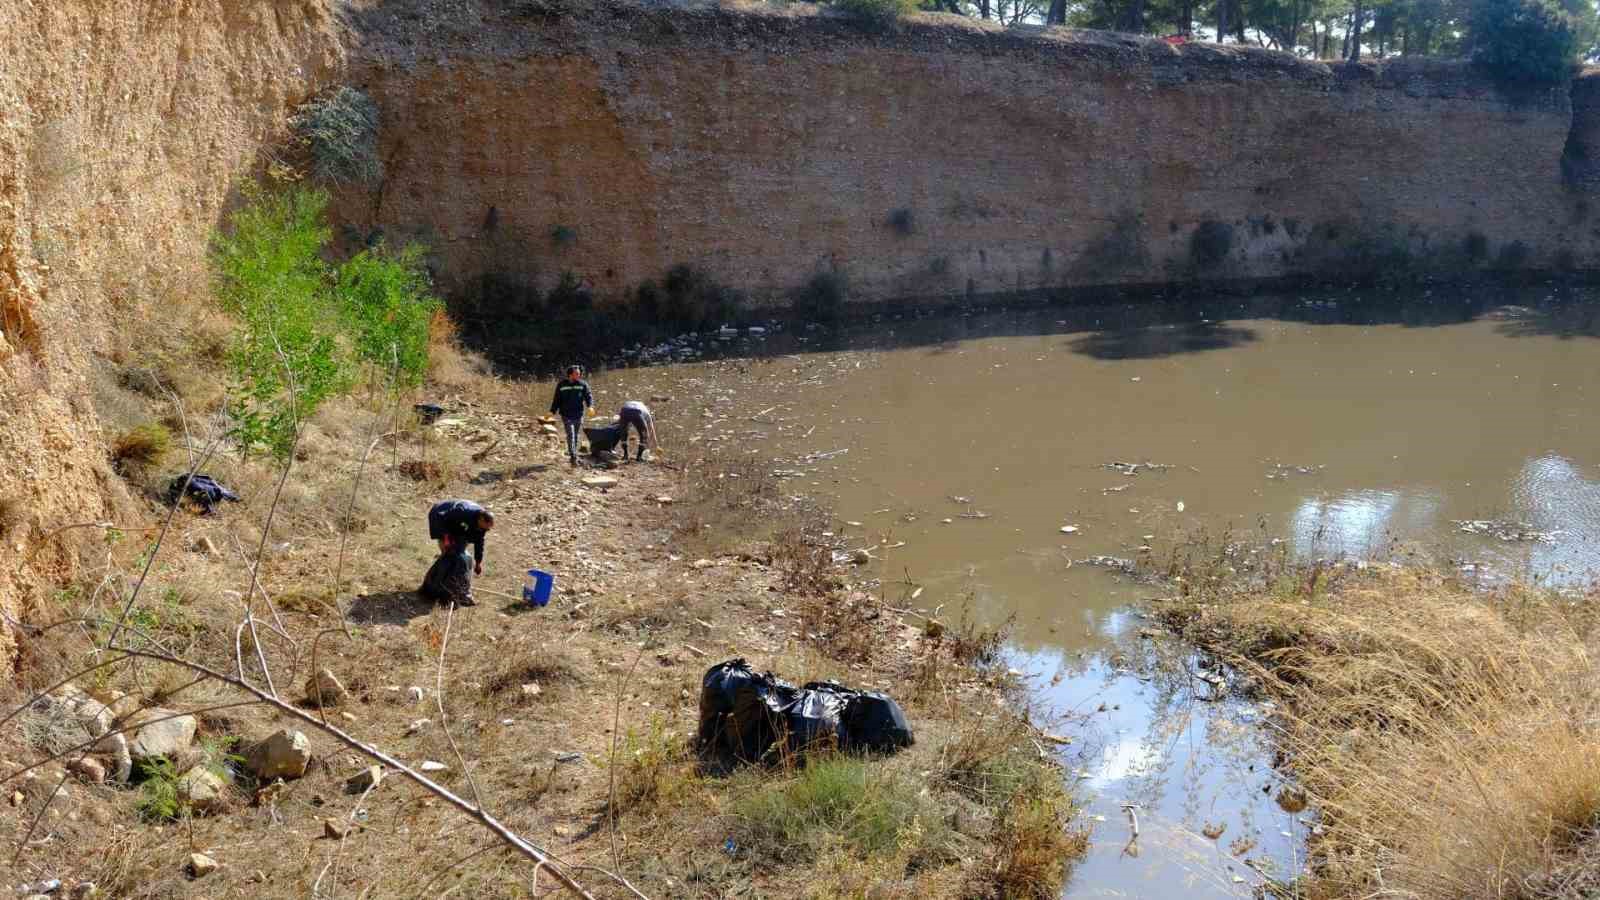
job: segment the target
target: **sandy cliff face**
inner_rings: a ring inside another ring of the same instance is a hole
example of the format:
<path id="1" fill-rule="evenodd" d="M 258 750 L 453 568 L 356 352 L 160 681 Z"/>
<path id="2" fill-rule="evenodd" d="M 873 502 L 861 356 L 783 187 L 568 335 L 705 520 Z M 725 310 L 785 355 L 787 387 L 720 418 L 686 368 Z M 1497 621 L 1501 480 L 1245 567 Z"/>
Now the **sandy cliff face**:
<path id="1" fill-rule="evenodd" d="M 836 19 L 790 10 L 596 8 L 542 16 L 537 5 L 454 6 L 455 16 L 407 33 L 407 4 L 389 2 L 353 21 L 361 48 L 351 74 L 383 107 L 387 181 L 344 198 L 341 214 L 361 232 L 417 237 L 435 246 L 445 286 L 460 290 L 485 273 L 550 286 L 565 269 L 618 293 L 680 261 L 701 265 L 725 281 L 774 302 L 820 269 L 847 272 L 857 299 L 953 297 L 1091 285 L 1246 278 L 1391 265 L 1410 258 L 1435 266 L 1492 265 L 1498 256 L 1532 265 L 1594 258 L 1583 202 L 1561 176 L 1572 111 L 1565 87 L 1511 98 L 1461 64 L 1415 61 L 1332 67 L 1257 51 L 1099 36 L 1004 31 L 946 17 L 926 17 L 886 35 L 868 35 Z"/>
<path id="2" fill-rule="evenodd" d="M 170 292 L 202 289 L 205 240 L 240 173 L 256 161 L 264 140 L 280 128 L 287 109 L 332 73 L 340 56 L 333 20 L 319 0 L 15 0 L 0 8 L 0 150 L 0 484 L 0 610 L 27 615 L 50 586 L 71 579 L 80 542 L 101 537 L 97 529 L 56 530 L 71 524 L 126 519 L 116 481 L 107 470 L 104 439 L 90 403 L 87 375 L 95 354 L 106 351 L 117 323 L 131 316 L 160 316 Z M 9 634 L 0 630 L 0 657 L 10 657 Z"/>

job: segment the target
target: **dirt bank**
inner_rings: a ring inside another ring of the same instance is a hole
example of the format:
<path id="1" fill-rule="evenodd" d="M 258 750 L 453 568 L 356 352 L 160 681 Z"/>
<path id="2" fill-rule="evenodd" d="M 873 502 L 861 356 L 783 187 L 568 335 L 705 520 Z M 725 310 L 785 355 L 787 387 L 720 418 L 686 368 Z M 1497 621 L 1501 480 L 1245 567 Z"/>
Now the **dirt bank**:
<path id="1" fill-rule="evenodd" d="M 446 398 L 447 418 L 395 446 L 381 443 L 357 486 L 362 447 L 393 424 L 393 409 L 346 400 L 323 412 L 304 438 L 293 478 L 279 501 L 260 576 L 276 612 L 257 604 L 264 648 L 283 696 L 301 701 L 311 647 L 351 694 L 329 720 L 415 766 L 432 759 L 449 767 L 435 776 L 568 862 L 614 868 L 651 896 L 1050 896 L 1076 841 L 1070 804 L 1034 730 L 1008 711 L 1009 676 L 983 667 L 996 639 L 952 624 L 944 634 L 891 612 L 868 572 L 812 555 L 800 533 L 749 527 L 750 516 L 803 518 L 805 508 L 778 496 L 758 464 L 703 462 L 675 453 L 608 472 L 615 485 L 590 486 L 530 413 L 544 404 L 545 388 L 472 380 L 469 390 Z M 8 883 L 91 880 L 116 897 L 430 896 L 454 889 L 476 897 L 526 896 L 529 868 L 492 849 L 453 869 L 451 863 L 487 846 L 487 834 L 395 776 L 367 795 L 344 793 L 345 780 L 369 763 L 309 726 L 310 771 L 277 787 L 253 778 L 243 760 L 255 742 L 292 722 L 261 707 L 217 708 L 237 695 L 160 664 L 76 678 L 104 700 L 123 690 L 145 705 L 198 711 L 198 737 L 139 787 L 86 783 L 76 774 L 52 801 L 59 762 L 9 785 L 19 796 L 4 814 L 19 837 L 39 823 Z M 889 692 L 906 703 L 918 741 L 892 758 L 717 776 L 690 752 L 701 673 L 712 663 L 739 655 L 797 681 L 826 677 Z M 273 505 L 274 472 L 260 465 L 221 457 L 207 467 L 245 497 L 211 517 L 180 514 L 156 556 L 151 580 L 132 607 L 132 619 L 149 638 L 222 670 L 233 671 L 237 622 L 264 516 Z M 410 593 L 434 553 L 422 519 L 430 501 L 451 494 L 476 499 L 498 512 L 477 606 L 449 614 Z M 114 616 L 154 528 L 105 545 L 106 568 L 35 616 Z M 51 632 L 28 645 L 20 691 L 48 686 L 84 660 L 85 637 Z M 162 820 L 151 807 L 184 770 L 218 772 L 226 783 L 215 812 Z M 6 731 L 4 773 L 50 746 L 52 730 L 26 715 L 27 727 Z M 511 601 L 524 569 L 537 566 L 557 574 L 558 596 L 542 611 Z M 686 436 L 669 401 L 657 404 L 669 449 Z M 196 851 L 221 865 L 198 880 L 185 867 Z M 594 874 L 581 877 L 602 896 L 619 895 Z M 349 834 L 329 840 L 326 819 Z M 338 631 L 341 610 L 353 632 Z"/>

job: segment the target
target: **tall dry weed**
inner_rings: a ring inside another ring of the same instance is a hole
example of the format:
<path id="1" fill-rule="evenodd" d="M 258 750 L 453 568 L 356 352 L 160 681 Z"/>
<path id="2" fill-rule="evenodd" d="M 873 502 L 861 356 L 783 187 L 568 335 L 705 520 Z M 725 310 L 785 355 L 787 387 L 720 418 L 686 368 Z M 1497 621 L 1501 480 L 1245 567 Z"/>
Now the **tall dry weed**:
<path id="1" fill-rule="evenodd" d="M 1230 659 L 1281 706 L 1289 765 L 1321 816 L 1321 833 L 1314 842 L 1313 876 L 1304 885 L 1308 897 L 1510 898 L 1548 896 L 1540 887 L 1581 853 L 1600 819 L 1600 679 L 1592 657 L 1594 592 L 1582 599 L 1519 584 L 1486 596 L 1436 572 L 1384 570 L 1329 580 L 1333 587 L 1311 600 L 1301 588 L 1213 592 L 1175 605 L 1168 613 L 1191 636 Z"/>

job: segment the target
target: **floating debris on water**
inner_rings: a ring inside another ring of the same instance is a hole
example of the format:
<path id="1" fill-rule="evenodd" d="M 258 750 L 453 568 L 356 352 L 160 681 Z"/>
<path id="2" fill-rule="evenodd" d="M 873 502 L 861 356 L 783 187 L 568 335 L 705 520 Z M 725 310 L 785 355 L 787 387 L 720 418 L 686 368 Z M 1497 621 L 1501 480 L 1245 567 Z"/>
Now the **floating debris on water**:
<path id="1" fill-rule="evenodd" d="M 1173 469 L 1174 465 L 1148 462 L 1132 463 L 1117 461 L 1113 461 L 1102 464 L 1103 468 L 1109 469 L 1130 477 L 1136 476 L 1141 470 L 1162 471 Z"/>
<path id="2" fill-rule="evenodd" d="M 1461 533 L 1490 535 L 1504 542 L 1522 542 L 1555 543 L 1557 537 L 1565 533 L 1561 530 L 1541 531 L 1527 523 L 1498 520 L 1451 520 Z"/>
<path id="3" fill-rule="evenodd" d="M 1310 466 L 1279 463 L 1272 463 L 1266 476 L 1270 480 L 1283 479 L 1295 474 L 1304 475 L 1316 475 L 1327 469 L 1325 465 Z"/>

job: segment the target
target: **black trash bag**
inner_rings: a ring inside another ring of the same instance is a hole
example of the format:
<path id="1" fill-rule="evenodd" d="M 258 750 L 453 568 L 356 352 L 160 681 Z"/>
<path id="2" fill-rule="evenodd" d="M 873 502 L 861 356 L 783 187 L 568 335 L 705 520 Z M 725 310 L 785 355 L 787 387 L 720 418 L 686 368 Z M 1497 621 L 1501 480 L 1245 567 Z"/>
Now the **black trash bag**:
<path id="1" fill-rule="evenodd" d="M 891 752 L 915 744 L 914 734 L 901 708 L 896 701 L 881 692 L 854 692 L 841 717 L 842 743 L 846 749 L 875 752 Z"/>
<path id="2" fill-rule="evenodd" d="M 785 727 L 784 711 L 796 694 L 794 686 L 768 673 L 756 673 L 743 658 L 739 658 L 713 666 L 705 673 L 702 682 L 698 739 L 702 747 L 731 755 L 740 761 L 753 762 L 763 757 Z"/>
<path id="3" fill-rule="evenodd" d="M 623 438 L 626 434 L 625 426 L 614 424 L 609 426 L 589 427 L 584 427 L 584 434 L 589 443 L 591 455 L 598 456 L 611 451 Z"/>
<path id="4" fill-rule="evenodd" d="M 914 743 L 913 733 L 899 705 L 884 694 L 855 690 L 835 682 L 811 682 L 798 689 L 769 673 L 755 673 L 743 658 L 721 663 L 708 669 L 702 681 L 699 734 L 700 746 L 728 754 L 744 762 L 772 761 L 778 751 L 798 754 L 825 746 L 848 752 L 891 752 Z"/>
<path id="5" fill-rule="evenodd" d="M 439 405 L 426 403 L 414 404 L 414 410 L 417 414 L 421 425 L 431 425 L 444 415 L 445 409 Z"/>
<path id="6" fill-rule="evenodd" d="M 239 502 L 240 498 L 237 494 L 216 482 L 209 475 L 196 474 L 191 478 L 186 475 L 180 475 L 174 478 L 169 485 L 167 493 L 167 506 L 176 505 L 184 495 L 196 502 L 204 516 L 213 512 L 213 507 L 223 501 Z M 184 490 L 185 480 L 189 481 L 187 491 Z"/>
<path id="7" fill-rule="evenodd" d="M 473 563 L 463 550 L 441 554 L 429 569 L 418 591 L 423 598 L 438 603 L 455 603 L 459 605 L 473 605 L 472 584 Z"/>
<path id="8" fill-rule="evenodd" d="M 785 709 L 786 738 L 788 750 L 797 754 L 808 750 L 827 748 L 848 749 L 841 728 L 841 719 L 854 692 L 834 682 L 812 682 L 802 687 Z"/>

